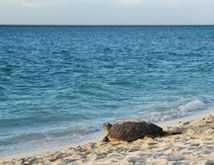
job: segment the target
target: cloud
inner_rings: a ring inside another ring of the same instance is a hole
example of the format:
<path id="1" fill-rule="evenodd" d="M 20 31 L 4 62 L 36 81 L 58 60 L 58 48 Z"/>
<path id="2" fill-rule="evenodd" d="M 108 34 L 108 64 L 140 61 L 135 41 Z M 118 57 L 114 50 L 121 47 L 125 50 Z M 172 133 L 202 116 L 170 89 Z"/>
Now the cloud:
<path id="1" fill-rule="evenodd" d="M 67 5 L 73 3 L 74 0 L 0 0 L 0 7 L 9 6 L 13 6 L 18 8 L 19 7 L 33 8 L 44 7 L 58 6 L 58 7 Z"/>
<path id="2" fill-rule="evenodd" d="M 20 23 L 27 24 L 96 24 L 214 24 L 214 0 L 0 0 L 0 24 Z"/>
<path id="3" fill-rule="evenodd" d="M 109 7 L 110 6 L 114 7 L 115 5 L 121 7 L 136 7 L 134 6 L 158 7 L 159 5 L 165 7 L 181 7 L 194 6 L 198 6 L 206 4 L 213 4 L 213 0 L 163 0 L 0 0 L 1 7 L 2 6 L 9 5 L 26 7 L 29 8 L 48 7 L 54 6 L 58 7 L 65 6 L 76 6 L 80 7 L 85 5 L 86 4 L 91 8 L 97 5 L 105 7 L 107 3 Z"/>
<path id="4" fill-rule="evenodd" d="M 127 7 L 134 6 L 138 5 L 143 3 L 143 0 L 117 0 L 119 4 Z"/>
<path id="5" fill-rule="evenodd" d="M 89 0 L 91 1 L 87 0 L 12 0 L 14 1 L 8 0 L 0 0 L 0 4 L 2 5 L 6 5 L 19 6 L 23 7 L 32 8 L 54 6 L 59 6 L 57 7 L 69 5 L 80 6 L 82 5 L 83 7 L 86 3 L 88 6 L 99 5 L 97 4 L 102 5 L 103 3 L 103 7 L 107 4 L 110 6 L 115 6 L 115 4 L 121 6 L 130 7 L 138 5 L 143 3 L 144 0 Z"/>
<path id="6" fill-rule="evenodd" d="M 53 6 L 58 4 L 59 5 L 61 4 L 59 0 L 44 0 L 46 1 L 42 0 L 19 0 L 19 5 L 25 7 L 33 8 L 34 7 L 42 7 Z"/>

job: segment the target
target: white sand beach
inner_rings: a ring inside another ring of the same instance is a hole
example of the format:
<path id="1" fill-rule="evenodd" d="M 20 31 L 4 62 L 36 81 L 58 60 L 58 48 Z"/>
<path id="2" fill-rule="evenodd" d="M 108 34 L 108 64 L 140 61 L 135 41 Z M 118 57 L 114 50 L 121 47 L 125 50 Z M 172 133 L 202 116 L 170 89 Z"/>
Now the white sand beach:
<path id="1" fill-rule="evenodd" d="M 136 141 L 128 143 L 126 142 L 119 142 L 109 143 L 101 142 L 103 136 L 99 136 L 94 140 L 90 140 L 84 143 L 69 146 L 64 149 L 59 149 L 59 151 L 53 151 L 37 153 L 29 153 L 18 157 L 2 158 L 0 164 L 7 165 L 18 164 L 29 165 L 34 164 L 59 165 L 74 164 L 103 165 L 112 164 L 110 165 L 147 164 L 156 164 L 160 165 L 175 164 L 195 164 L 214 165 L 214 115 L 213 110 L 205 113 L 177 120 L 160 123 L 164 130 L 182 130 L 182 134 L 164 137 L 160 137 L 152 139 L 150 138 L 140 139 Z"/>

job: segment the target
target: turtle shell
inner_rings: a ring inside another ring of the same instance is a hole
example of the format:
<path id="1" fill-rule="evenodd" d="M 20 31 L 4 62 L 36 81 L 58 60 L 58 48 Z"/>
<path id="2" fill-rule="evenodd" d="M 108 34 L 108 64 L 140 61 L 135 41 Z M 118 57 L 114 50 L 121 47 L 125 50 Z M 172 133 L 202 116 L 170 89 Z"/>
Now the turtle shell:
<path id="1" fill-rule="evenodd" d="M 116 140 L 129 141 L 138 140 L 136 139 L 142 138 L 145 136 L 161 136 L 163 133 L 163 129 L 160 127 L 156 125 L 151 123 L 141 122 L 132 122 L 128 121 L 130 122 L 126 122 L 118 123 L 114 124 L 109 131 L 109 135 L 108 136 Z"/>

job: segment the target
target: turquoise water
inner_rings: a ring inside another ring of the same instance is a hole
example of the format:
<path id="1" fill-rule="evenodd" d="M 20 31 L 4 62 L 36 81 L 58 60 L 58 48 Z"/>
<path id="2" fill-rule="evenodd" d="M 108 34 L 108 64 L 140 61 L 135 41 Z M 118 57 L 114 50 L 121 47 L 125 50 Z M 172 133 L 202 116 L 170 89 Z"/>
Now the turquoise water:
<path id="1" fill-rule="evenodd" d="M 101 130 L 100 124 L 105 121 L 114 121 L 119 119 L 136 118 L 144 119 L 155 122 L 182 117 L 210 109 L 214 106 L 214 26 L 85 26 L 0 26 L 0 155 L 7 155 L 21 152 L 27 149 L 45 148 L 80 141 Z"/>

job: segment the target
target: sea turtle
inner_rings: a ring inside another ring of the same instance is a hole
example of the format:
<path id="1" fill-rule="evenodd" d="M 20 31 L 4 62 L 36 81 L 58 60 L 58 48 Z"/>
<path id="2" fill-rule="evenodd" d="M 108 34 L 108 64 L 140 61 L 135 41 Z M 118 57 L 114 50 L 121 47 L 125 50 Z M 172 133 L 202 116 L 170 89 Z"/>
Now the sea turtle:
<path id="1" fill-rule="evenodd" d="M 132 121 L 126 121 L 122 122 L 119 122 L 113 125 L 107 122 L 103 124 L 103 129 L 107 131 L 108 132 L 107 136 L 102 140 L 106 142 L 123 141 L 127 141 L 129 142 L 146 137 L 152 137 L 152 138 L 161 136 L 177 134 L 179 134 L 182 132 L 167 132 L 165 131 L 160 127 L 154 124 L 143 121 L 142 122 Z"/>

